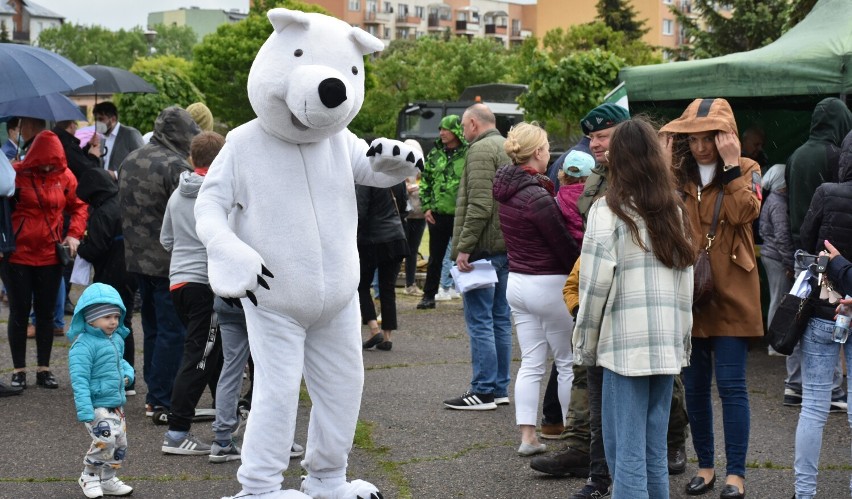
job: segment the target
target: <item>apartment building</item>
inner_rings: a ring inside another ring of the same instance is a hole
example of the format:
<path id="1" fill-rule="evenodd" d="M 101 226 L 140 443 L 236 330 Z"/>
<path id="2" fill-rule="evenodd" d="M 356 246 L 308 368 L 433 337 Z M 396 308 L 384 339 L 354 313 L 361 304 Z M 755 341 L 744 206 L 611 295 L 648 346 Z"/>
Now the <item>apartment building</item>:
<path id="1" fill-rule="evenodd" d="M 246 18 L 248 14 L 240 12 L 236 9 L 227 10 L 215 9 L 203 9 L 193 6 L 188 8 L 184 7 L 168 11 L 150 12 L 147 17 L 147 26 L 151 28 L 156 25 L 160 24 L 168 26 L 190 26 L 196 34 L 199 42 L 208 34 L 215 32 L 219 25 L 227 23 L 234 23 Z"/>
<path id="2" fill-rule="evenodd" d="M 308 2 L 323 7 L 332 15 L 361 28 L 381 39 L 387 44 L 396 39 L 413 39 L 428 35 L 442 35 L 492 38 L 507 47 L 519 44 L 536 33 L 536 5 L 524 5 L 498 0 L 421 0 L 315 0 Z"/>
<path id="3" fill-rule="evenodd" d="M 26 44 L 32 44 L 44 29 L 59 27 L 64 21 L 65 17 L 28 0 L 7 0 L 0 2 L 0 31 L 10 42 Z"/>
<path id="4" fill-rule="evenodd" d="M 649 31 L 644 37 L 644 41 L 653 46 L 667 48 L 675 48 L 687 42 L 675 17 L 671 12 L 670 8 L 675 7 L 693 17 L 697 14 L 694 10 L 694 0 L 631 0 L 631 4 L 636 12 L 639 19 L 644 19 Z M 598 0 L 537 0 L 538 6 L 536 14 L 538 32 L 542 34 L 557 27 L 567 28 L 573 25 L 586 23 L 594 21 L 597 15 L 596 6 Z M 724 12 L 730 12 L 730 6 L 720 1 L 720 10 Z"/>

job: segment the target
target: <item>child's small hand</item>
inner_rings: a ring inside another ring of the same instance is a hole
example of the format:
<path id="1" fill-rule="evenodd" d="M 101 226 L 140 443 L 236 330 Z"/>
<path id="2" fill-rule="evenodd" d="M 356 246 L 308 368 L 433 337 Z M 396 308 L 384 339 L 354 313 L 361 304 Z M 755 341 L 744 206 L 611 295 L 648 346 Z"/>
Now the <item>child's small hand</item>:
<path id="1" fill-rule="evenodd" d="M 129 385 L 129 377 L 125 376 L 124 379 L 124 383 L 125 387 Z"/>

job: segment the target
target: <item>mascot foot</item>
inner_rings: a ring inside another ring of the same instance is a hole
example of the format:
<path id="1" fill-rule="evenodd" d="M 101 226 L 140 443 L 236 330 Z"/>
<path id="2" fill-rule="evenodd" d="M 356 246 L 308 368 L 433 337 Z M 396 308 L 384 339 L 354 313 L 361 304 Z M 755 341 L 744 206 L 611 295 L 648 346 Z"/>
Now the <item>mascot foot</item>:
<path id="1" fill-rule="evenodd" d="M 314 499 L 383 499 L 382 495 L 374 485 L 368 482 L 361 480 L 355 480 L 351 482 L 346 482 L 334 488 L 330 489 L 324 488 L 322 482 L 308 477 L 304 477 L 302 483 L 301 490 Z"/>
<path id="2" fill-rule="evenodd" d="M 277 490 L 259 494 L 253 494 L 243 491 L 234 496 L 224 497 L 221 499 L 302 499 L 311 499 L 310 496 L 306 495 L 299 491 L 293 490 Z"/>

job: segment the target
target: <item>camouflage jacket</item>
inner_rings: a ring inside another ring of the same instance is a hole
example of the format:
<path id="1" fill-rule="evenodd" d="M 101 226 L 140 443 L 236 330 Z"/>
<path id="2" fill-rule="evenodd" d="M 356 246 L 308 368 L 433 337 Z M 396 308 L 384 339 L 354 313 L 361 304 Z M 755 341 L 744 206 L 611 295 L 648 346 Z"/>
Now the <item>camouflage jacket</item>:
<path id="1" fill-rule="evenodd" d="M 149 144 L 130 153 L 123 162 L 119 180 L 119 196 L 125 244 L 125 256 L 128 271 L 152 276 L 168 278 L 169 272 L 170 256 L 160 243 L 160 232 L 165 211 L 170 195 L 178 187 L 181 171 L 192 171 L 188 158 L 192 139 L 199 133 L 199 128 L 186 111 L 178 107 L 169 107 L 162 111 L 155 122 L 153 135 Z"/>

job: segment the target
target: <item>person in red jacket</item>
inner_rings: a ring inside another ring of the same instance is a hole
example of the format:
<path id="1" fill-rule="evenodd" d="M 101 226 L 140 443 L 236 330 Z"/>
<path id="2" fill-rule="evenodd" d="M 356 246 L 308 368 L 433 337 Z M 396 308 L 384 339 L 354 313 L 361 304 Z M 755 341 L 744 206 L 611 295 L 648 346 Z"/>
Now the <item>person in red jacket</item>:
<path id="1" fill-rule="evenodd" d="M 26 330 L 31 302 L 36 313 L 37 385 L 47 388 L 57 388 L 58 384 L 49 367 L 53 339 L 53 318 L 62 270 L 55 243 L 60 242 L 68 248 L 70 255 L 74 256 L 86 226 L 87 205 L 76 197 L 77 180 L 67 167 L 66 158 L 61 144 L 54 132 L 44 131 L 36 136 L 24 160 L 14 164 L 16 175 L 12 224 L 16 238 L 16 251 L 3 255 L 0 271 L 8 293 L 9 307 L 8 338 L 14 366 L 11 383 L 13 387 L 26 388 Z M 70 224 L 66 238 L 62 239 L 63 212 L 70 214 Z"/>

